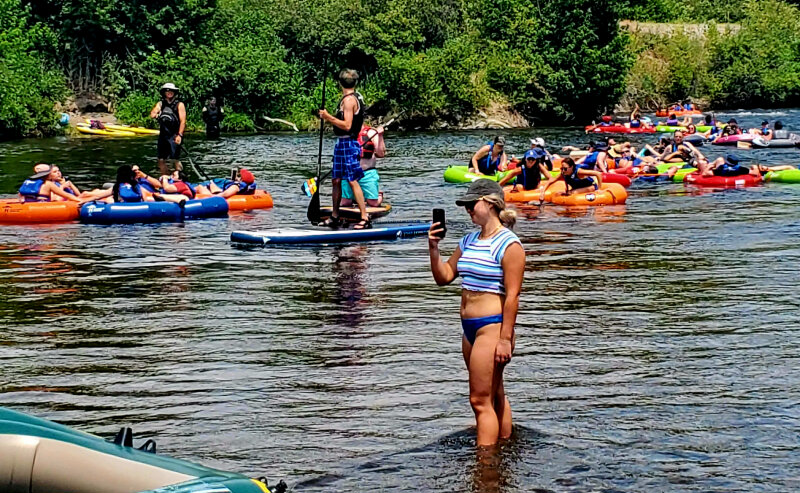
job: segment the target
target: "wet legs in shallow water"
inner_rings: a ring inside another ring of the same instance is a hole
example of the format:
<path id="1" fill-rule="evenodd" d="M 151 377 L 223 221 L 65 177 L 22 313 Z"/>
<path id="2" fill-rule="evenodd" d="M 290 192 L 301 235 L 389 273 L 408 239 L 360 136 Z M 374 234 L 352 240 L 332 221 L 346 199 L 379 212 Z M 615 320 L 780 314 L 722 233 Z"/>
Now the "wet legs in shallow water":
<path id="1" fill-rule="evenodd" d="M 512 423 L 510 405 L 504 393 L 503 377 L 502 373 L 505 365 L 499 366 L 494 363 L 495 350 L 500 333 L 501 323 L 487 325 L 478 330 L 474 344 L 470 344 L 466 337 L 462 337 L 462 353 L 469 372 L 470 403 L 476 416 L 477 434 L 477 446 L 486 446 L 494 444 L 500 439 L 505 439 L 511 437 Z"/>

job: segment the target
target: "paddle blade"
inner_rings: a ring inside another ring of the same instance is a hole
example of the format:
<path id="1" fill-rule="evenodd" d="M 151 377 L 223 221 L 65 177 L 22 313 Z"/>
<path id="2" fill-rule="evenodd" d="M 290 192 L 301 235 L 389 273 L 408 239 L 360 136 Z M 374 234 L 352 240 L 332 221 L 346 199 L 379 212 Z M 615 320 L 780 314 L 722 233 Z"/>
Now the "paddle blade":
<path id="1" fill-rule="evenodd" d="M 316 179 L 312 177 L 307 180 L 301 185 L 301 189 L 306 196 L 311 197 L 316 193 L 318 188 L 317 186 Z"/>
<path id="2" fill-rule="evenodd" d="M 317 224 L 321 221 L 320 208 L 320 202 L 319 189 L 312 196 L 308 208 L 307 213 L 307 217 L 309 221 L 313 224 Z"/>

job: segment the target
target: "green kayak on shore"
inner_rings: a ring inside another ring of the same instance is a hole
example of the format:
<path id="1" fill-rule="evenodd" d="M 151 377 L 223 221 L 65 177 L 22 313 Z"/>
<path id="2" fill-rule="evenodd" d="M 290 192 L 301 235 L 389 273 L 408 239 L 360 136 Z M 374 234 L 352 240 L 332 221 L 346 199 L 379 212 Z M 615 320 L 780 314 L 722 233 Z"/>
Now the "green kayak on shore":
<path id="1" fill-rule="evenodd" d="M 444 181 L 450 183 L 470 183 L 476 180 L 484 178 L 494 181 L 501 181 L 509 172 L 507 171 L 495 173 L 494 175 L 486 175 L 469 172 L 469 166 L 464 166 L 450 165 L 444 172 Z"/>

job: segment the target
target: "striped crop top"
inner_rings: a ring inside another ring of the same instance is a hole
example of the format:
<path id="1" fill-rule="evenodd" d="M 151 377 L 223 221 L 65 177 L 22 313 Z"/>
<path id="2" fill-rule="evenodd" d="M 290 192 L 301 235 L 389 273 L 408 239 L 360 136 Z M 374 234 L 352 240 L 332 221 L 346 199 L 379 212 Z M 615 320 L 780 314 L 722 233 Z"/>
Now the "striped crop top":
<path id="1" fill-rule="evenodd" d="M 462 253 L 457 264 L 458 274 L 462 276 L 462 289 L 473 291 L 505 294 L 504 278 L 502 266 L 502 260 L 508 246 L 514 243 L 521 243 L 517 236 L 509 230 L 504 228 L 500 232 L 489 239 L 483 240 L 479 238 L 480 231 L 469 234 L 461 239 L 459 246 Z"/>

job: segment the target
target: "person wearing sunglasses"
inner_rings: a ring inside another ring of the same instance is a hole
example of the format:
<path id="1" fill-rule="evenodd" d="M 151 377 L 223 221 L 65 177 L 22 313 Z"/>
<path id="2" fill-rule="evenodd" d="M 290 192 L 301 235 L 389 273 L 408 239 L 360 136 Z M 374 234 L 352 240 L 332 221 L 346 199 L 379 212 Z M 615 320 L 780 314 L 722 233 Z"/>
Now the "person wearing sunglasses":
<path id="1" fill-rule="evenodd" d="M 599 189 L 602 185 L 602 173 L 597 171 L 579 168 L 572 158 L 567 157 L 563 159 L 561 166 L 561 173 L 550 178 L 544 186 L 540 195 L 540 202 L 544 201 L 546 190 L 555 182 L 561 180 L 565 181 L 565 190 L 564 194 L 593 192 Z"/>
<path id="2" fill-rule="evenodd" d="M 503 178 L 500 180 L 499 185 L 502 186 L 514 180 L 514 190 L 519 186 L 524 190 L 534 190 L 538 188 L 541 182 L 542 176 L 550 176 L 548 168 L 546 164 L 546 156 L 545 151 L 539 148 L 527 150 L 524 156 L 524 164 L 513 169 Z"/>
<path id="3" fill-rule="evenodd" d="M 516 213 L 505 208 L 503 189 L 496 183 L 487 179 L 479 179 L 471 184 L 466 194 L 457 200 L 456 204 L 465 208 L 471 219 L 481 229 L 463 237 L 455 251 L 446 262 L 440 256 L 439 243 L 445 226 L 437 222 L 432 224 L 428 234 L 431 268 L 435 282 L 441 286 L 449 284 L 458 276 L 462 277 L 461 305 L 460 312 L 462 323 L 462 352 L 469 374 L 469 400 L 476 418 L 478 446 L 488 446 L 510 437 L 512 430 L 510 403 L 506 397 L 502 373 L 512 356 L 515 339 L 514 332 L 525 265 L 525 253 L 519 239 L 511 230 L 516 220 Z"/>

